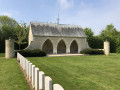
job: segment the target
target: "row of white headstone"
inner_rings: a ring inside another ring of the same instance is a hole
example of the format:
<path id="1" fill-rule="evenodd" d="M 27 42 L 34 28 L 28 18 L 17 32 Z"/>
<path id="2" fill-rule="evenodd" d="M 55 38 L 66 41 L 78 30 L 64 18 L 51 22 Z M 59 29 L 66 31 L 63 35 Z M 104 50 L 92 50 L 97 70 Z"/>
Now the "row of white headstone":
<path id="1" fill-rule="evenodd" d="M 17 60 L 19 61 L 22 68 L 26 73 L 27 77 L 31 83 L 33 88 L 36 90 L 64 90 L 63 87 L 58 84 L 52 84 L 52 80 L 49 76 L 45 76 L 45 73 L 44 72 L 39 70 L 40 69 L 34 66 L 36 65 L 34 65 L 20 54 L 18 52 L 17 55 Z"/>

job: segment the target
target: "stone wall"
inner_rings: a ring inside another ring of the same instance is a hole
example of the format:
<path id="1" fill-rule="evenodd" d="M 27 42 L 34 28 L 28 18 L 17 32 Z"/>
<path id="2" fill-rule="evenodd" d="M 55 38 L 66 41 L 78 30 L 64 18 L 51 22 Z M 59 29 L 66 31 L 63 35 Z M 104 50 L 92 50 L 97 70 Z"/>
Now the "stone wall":
<path id="1" fill-rule="evenodd" d="M 66 49 L 66 51 L 65 49 L 66 53 L 70 53 L 70 48 L 71 44 L 73 41 L 77 43 L 78 47 L 78 53 L 82 50 L 88 48 L 89 48 L 87 41 L 86 43 L 86 38 L 84 37 L 68 37 L 54 36 L 33 36 L 33 41 L 31 41 L 30 40 L 29 45 L 26 49 L 41 49 L 41 51 L 46 40 L 48 40 L 52 43 L 53 47 L 53 53 L 56 54 L 57 54 L 57 49 L 58 45 L 61 40 L 65 43 Z"/>

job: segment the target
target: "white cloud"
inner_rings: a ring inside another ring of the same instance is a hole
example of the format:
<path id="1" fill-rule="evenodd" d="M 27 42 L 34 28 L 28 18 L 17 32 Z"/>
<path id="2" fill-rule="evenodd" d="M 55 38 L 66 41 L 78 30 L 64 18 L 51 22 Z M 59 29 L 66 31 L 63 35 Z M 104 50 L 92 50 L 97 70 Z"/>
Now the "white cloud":
<path id="1" fill-rule="evenodd" d="M 77 8 L 72 9 L 75 11 L 71 13 L 64 12 L 61 14 L 65 14 L 61 16 L 61 22 L 64 23 L 69 24 L 67 23 L 72 24 L 81 25 L 83 28 L 88 27 L 92 28 L 92 29 L 95 33 L 95 35 L 99 34 L 101 31 L 101 30 L 105 28 L 106 26 L 107 25 L 112 23 L 117 29 L 118 30 L 120 30 L 120 4 L 119 6 L 120 0 L 110 0 L 110 2 L 105 2 L 108 0 L 100 0 L 103 1 L 98 4 L 99 3 L 90 3 L 82 1 L 79 3 L 79 7 L 78 5 Z"/>
<path id="2" fill-rule="evenodd" d="M 21 13 L 18 11 L 3 11 L 3 13 L 2 11 L 0 15 L 6 15 L 10 17 L 12 17 L 16 15 L 19 15 Z"/>
<path id="3" fill-rule="evenodd" d="M 1 15 L 6 15 L 10 17 L 12 16 L 12 13 L 6 12 L 2 12 Z"/>
<path id="4" fill-rule="evenodd" d="M 16 13 L 17 15 L 21 13 L 19 11 L 15 11 L 15 15 Z"/>
<path id="5" fill-rule="evenodd" d="M 74 4 L 73 0 L 58 0 L 58 2 L 60 6 L 60 8 L 64 10 L 64 9 L 68 9 L 73 7 L 74 5 Z"/>

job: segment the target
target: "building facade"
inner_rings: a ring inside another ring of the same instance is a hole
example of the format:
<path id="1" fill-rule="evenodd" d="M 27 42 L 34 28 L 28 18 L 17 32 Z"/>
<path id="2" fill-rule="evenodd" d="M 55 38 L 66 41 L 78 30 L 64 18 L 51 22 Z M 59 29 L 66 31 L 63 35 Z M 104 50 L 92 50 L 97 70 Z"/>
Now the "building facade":
<path id="1" fill-rule="evenodd" d="M 89 46 L 86 40 L 86 36 L 83 30 L 80 26 L 70 25 L 59 24 L 47 23 L 32 22 L 30 23 L 29 38 L 29 44 L 27 48 L 25 49 L 40 49 L 44 51 L 49 54 L 56 54 L 69 53 L 67 54 L 72 53 L 80 53 L 80 51 L 84 49 L 89 48 Z"/>

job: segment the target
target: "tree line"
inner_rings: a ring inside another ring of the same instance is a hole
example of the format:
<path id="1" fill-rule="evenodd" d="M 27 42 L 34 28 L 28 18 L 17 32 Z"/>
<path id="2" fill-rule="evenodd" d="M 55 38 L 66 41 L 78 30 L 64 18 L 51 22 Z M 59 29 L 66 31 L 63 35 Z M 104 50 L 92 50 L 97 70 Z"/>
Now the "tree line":
<path id="1" fill-rule="evenodd" d="M 103 49 L 103 44 L 105 40 L 106 42 L 106 40 L 110 42 L 110 52 L 113 53 L 117 53 L 115 52 L 120 53 L 120 31 L 119 31 L 115 28 L 113 24 L 110 24 L 109 26 L 108 24 L 104 30 L 101 30 L 100 34 L 95 36 L 94 33 L 91 28 L 85 28 L 84 31 L 87 37 L 87 41 L 88 41 L 90 47 L 96 49 Z"/>
<path id="2" fill-rule="evenodd" d="M 29 26 L 26 26 L 26 23 L 23 22 L 19 23 L 17 21 L 10 17 L 6 16 L 0 16 L 0 52 L 5 52 L 5 40 L 10 38 L 15 40 L 15 49 L 18 49 L 16 50 L 21 49 L 22 49 L 26 47 L 27 45 L 28 37 L 27 39 L 28 34 Z"/>
<path id="3" fill-rule="evenodd" d="M 28 44 L 28 36 L 29 26 L 26 26 L 26 23 L 23 22 L 19 23 L 14 19 L 10 17 L 6 16 L 0 16 L 0 52 L 5 52 L 5 40 L 8 39 L 9 39 L 9 37 L 15 40 L 15 50 L 22 49 L 24 49 Z M 114 26 L 115 25 L 109 24 L 111 25 L 107 25 L 105 29 L 101 31 L 99 35 L 94 35 L 94 33 L 91 28 L 84 28 L 84 31 L 87 37 L 87 40 L 90 47 L 94 49 L 103 49 L 103 42 L 107 40 L 110 42 L 110 49 L 112 53 L 119 52 L 120 54 L 120 31 L 117 30 Z"/>

